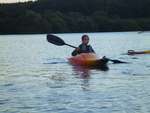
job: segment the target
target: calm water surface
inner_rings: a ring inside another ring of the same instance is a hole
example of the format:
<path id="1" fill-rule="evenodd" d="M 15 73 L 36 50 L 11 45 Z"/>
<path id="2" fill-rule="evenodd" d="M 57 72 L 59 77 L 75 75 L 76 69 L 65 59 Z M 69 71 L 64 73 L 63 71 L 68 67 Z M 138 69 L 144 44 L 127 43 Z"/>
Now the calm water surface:
<path id="1" fill-rule="evenodd" d="M 68 64 L 67 59 L 73 49 L 66 46 L 59 47 L 51 44 L 46 41 L 46 35 L 0 35 L 0 113 L 150 113 L 150 55 L 144 55 L 132 56 L 122 55 L 130 49 L 139 50 L 150 50 L 150 33 L 148 32 L 143 33 L 131 32 L 119 32 L 117 33 L 88 33 L 91 39 L 90 42 L 99 57 L 106 56 L 113 59 L 117 59 L 130 62 L 129 64 L 112 64 L 110 61 L 108 71 L 92 70 L 85 70 L 87 69 L 80 70 L 75 68 Z M 80 42 L 80 38 L 83 34 L 56 34 L 64 39 L 68 43 L 77 46 Z"/>

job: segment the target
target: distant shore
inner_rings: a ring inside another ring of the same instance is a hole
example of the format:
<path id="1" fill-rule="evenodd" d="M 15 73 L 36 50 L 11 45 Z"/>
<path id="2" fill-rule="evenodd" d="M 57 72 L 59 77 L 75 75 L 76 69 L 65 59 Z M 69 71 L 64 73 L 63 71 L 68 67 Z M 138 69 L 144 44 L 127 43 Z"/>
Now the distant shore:
<path id="1" fill-rule="evenodd" d="M 59 33 L 60 32 L 56 33 L 49 33 L 51 32 L 43 33 L 14 33 L 0 34 L 1 35 L 32 35 L 45 34 L 72 34 L 70 33 L 74 34 L 83 33 L 84 34 L 89 33 L 87 34 L 92 33 L 116 33 L 114 32 L 118 33 L 116 32 L 120 33 L 119 32 L 123 33 L 132 32 L 137 32 L 139 34 L 146 33 L 150 33 L 150 31 L 115 31 L 111 32 L 67 32 L 61 33 L 63 32 Z"/>
<path id="2" fill-rule="evenodd" d="M 149 8 L 150 3 L 146 0 L 139 0 L 138 2 L 134 0 L 126 2 L 126 0 L 118 0 L 116 3 L 116 0 L 89 0 L 75 0 L 39 0 L 35 2 L 16 3 L 10 4 L 0 4 L 0 34 L 30 34 L 53 33 L 67 33 L 90 32 L 111 32 L 134 31 L 141 31 L 138 33 L 145 31 L 150 31 L 150 6 Z"/>

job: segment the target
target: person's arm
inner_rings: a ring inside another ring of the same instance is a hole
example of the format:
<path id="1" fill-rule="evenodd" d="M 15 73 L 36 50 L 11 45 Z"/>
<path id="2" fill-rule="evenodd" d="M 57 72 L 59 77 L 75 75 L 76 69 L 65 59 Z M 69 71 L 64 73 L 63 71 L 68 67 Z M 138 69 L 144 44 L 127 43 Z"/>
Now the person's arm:
<path id="1" fill-rule="evenodd" d="M 95 53 L 95 52 L 91 45 L 89 45 L 90 52 Z"/>
<path id="2" fill-rule="evenodd" d="M 79 52 L 80 50 L 81 49 L 77 48 L 72 52 L 72 56 L 75 56 L 81 52 Z"/>
<path id="3" fill-rule="evenodd" d="M 92 47 L 92 52 L 95 53 L 94 49 Z"/>

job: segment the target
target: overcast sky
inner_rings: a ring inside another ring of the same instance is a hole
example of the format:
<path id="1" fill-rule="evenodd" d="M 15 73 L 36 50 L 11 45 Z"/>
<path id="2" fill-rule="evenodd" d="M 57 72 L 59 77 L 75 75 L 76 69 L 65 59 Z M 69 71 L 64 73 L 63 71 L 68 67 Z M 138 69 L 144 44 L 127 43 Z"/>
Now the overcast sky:
<path id="1" fill-rule="evenodd" d="M 19 2 L 32 1 L 36 1 L 34 0 L 0 0 L 0 3 L 8 3 Z"/>

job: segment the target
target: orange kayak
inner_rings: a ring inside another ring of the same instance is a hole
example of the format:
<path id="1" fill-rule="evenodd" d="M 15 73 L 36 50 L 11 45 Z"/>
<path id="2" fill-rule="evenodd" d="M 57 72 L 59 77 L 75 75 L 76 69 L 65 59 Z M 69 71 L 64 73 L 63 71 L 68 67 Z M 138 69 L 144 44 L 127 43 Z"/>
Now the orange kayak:
<path id="1" fill-rule="evenodd" d="M 128 53 L 126 54 L 130 55 L 143 54 L 150 54 L 150 50 L 142 51 L 140 51 L 128 50 Z"/>
<path id="2" fill-rule="evenodd" d="M 74 56 L 68 59 L 70 63 L 71 64 L 75 66 L 79 66 L 91 68 L 95 68 L 99 69 L 108 68 L 107 65 L 108 59 L 102 58 L 103 59 L 99 59 L 96 55 L 97 54 L 89 53 L 81 53 L 81 54 Z"/>

